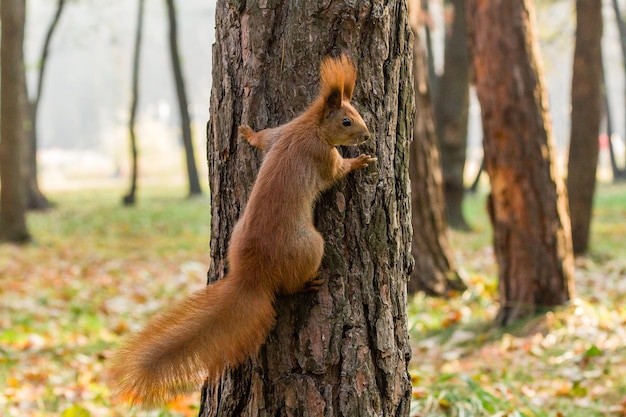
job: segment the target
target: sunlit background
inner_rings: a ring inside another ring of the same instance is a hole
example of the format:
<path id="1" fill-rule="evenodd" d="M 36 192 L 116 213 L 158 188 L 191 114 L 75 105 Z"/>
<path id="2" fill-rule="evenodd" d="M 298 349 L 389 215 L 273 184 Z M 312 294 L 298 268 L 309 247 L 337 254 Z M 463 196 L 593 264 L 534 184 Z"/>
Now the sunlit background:
<path id="1" fill-rule="evenodd" d="M 86 0 L 68 2 L 53 37 L 47 64 L 38 123 L 40 184 L 43 191 L 71 188 L 115 185 L 129 175 L 128 123 L 131 95 L 131 72 L 137 3 L 126 0 Z M 140 149 L 140 182 L 165 180 L 182 183 L 185 176 L 180 124 L 168 44 L 167 14 L 164 1 L 146 1 L 140 69 L 137 131 Z M 211 46 L 214 41 L 214 1 L 186 0 L 177 3 L 179 47 L 192 120 L 195 149 L 202 183 L 206 188 L 206 166 L 204 155 L 205 131 L 211 85 Z M 34 93 L 43 40 L 57 3 L 47 0 L 29 0 L 28 4 L 25 48 L 29 93 Z"/>
<path id="2" fill-rule="evenodd" d="M 125 180 L 129 173 L 128 121 L 130 104 L 131 70 L 137 3 L 126 0 L 84 0 L 68 2 L 53 38 L 46 73 L 38 123 L 40 182 L 43 192 L 61 189 L 113 185 Z M 146 1 L 140 72 L 138 124 L 141 164 L 139 181 L 183 183 L 184 165 L 175 92 L 167 42 L 167 17 L 164 2 Z M 181 57 L 193 126 L 195 149 L 202 184 L 206 188 L 205 127 L 208 118 L 211 83 L 211 48 L 214 41 L 214 1 L 184 0 L 177 5 Z M 565 154 L 569 140 L 570 87 L 575 25 L 572 1 L 542 1 L 537 2 L 537 24 L 549 96 L 554 135 L 561 157 Z M 617 135 L 614 142 L 617 156 L 623 156 L 624 115 L 624 73 L 615 19 L 609 4 L 605 1 L 603 50 L 615 127 Z M 28 2 L 25 52 L 30 94 L 34 92 L 43 38 L 56 7 L 50 0 L 32 0 Z M 480 110 L 477 100 L 473 96 L 470 109 L 469 144 L 467 177 L 472 178 L 479 166 L 482 153 L 481 143 Z M 441 1 L 435 0 L 430 3 L 434 21 L 435 60 L 438 70 L 442 70 L 443 26 L 444 15 Z M 601 150 L 599 173 L 600 179 L 610 179 L 608 151 L 605 145 Z"/>

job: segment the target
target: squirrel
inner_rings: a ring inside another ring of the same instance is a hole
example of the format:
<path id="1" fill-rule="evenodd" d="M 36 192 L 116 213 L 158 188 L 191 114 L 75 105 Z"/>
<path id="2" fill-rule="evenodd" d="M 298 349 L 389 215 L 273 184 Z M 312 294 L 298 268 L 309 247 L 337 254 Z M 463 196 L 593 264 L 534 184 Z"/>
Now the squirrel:
<path id="1" fill-rule="evenodd" d="M 359 145 L 369 138 L 369 131 L 360 114 L 350 103 L 356 79 L 356 69 L 351 59 L 344 54 L 337 58 L 325 57 L 320 66 L 320 92 L 312 104 L 300 115 L 284 125 L 255 132 L 247 125 L 239 126 L 238 133 L 252 145 L 264 151 L 264 157 L 247 204 L 232 233 L 227 254 L 229 270 L 225 277 L 188 296 L 148 322 L 144 329 L 128 338 L 112 357 L 108 377 L 114 396 L 147 407 L 159 406 L 178 396 L 198 388 L 207 377 L 210 384 L 216 381 L 227 367 L 236 366 L 252 355 L 256 354 L 274 325 L 276 313 L 273 305 L 277 294 L 288 294 L 319 289 L 323 282 L 318 275 L 324 249 L 323 238 L 313 225 L 313 205 L 319 194 L 352 171 L 366 167 L 378 159 L 363 154 L 355 158 L 343 158 L 336 149 L 336 145 Z"/>

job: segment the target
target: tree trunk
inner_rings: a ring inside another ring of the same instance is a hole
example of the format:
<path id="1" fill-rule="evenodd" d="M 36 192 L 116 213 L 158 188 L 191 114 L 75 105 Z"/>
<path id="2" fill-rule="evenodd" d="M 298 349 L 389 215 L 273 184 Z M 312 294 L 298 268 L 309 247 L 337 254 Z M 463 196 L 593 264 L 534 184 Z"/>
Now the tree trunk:
<path id="1" fill-rule="evenodd" d="M 483 158 L 479 167 L 478 171 L 475 175 L 474 179 L 471 184 L 469 188 L 470 192 L 474 193 L 477 191 L 480 180 L 485 168 L 484 158 Z"/>
<path id="2" fill-rule="evenodd" d="M 465 189 L 464 182 L 464 170 L 466 158 L 469 97 L 469 62 L 467 40 L 467 27 L 465 14 L 466 4 L 465 0 L 453 0 L 454 18 L 450 34 L 446 37 L 444 61 L 444 72 L 439 81 L 439 93 L 437 97 L 435 109 L 437 132 L 440 147 L 445 199 L 448 222 L 455 229 L 466 230 L 470 229 L 463 214 L 462 207 Z"/>
<path id="3" fill-rule="evenodd" d="M 200 416 L 408 416 L 411 388 L 407 368 L 411 355 L 406 326 L 406 284 L 411 264 L 410 248 L 411 238 L 408 165 L 414 106 L 411 84 L 411 35 L 407 20 L 406 2 L 382 1 L 375 4 L 361 0 L 349 4 L 343 1 L 317 2 L 274 2 L 261 8 L 249 2 L 217 2 L 210 121 L 208 125 L 208 154 L 212 204 L 211 265 L 209 281 L 224 277 L 228 236 L 246 201 L 262 155 L 238 137 L 237 127 L 244 122 L 257 130 L 282 124 L 302 112 L 318 93 L 319 64 L 324 55 L 345 52 L 353 57 L 359 72 L 352 102 L 360 111 L 374 137 L 359 149 L 349 148 L 339 150 L 345 155 L 368 154 L 378 156 L 376 168 L 352 174 L 321 196 L 315 209 L 316 226 L 325 238 L 325 254 L 319 274 L 325 281 L 319 292 L 277 298 L 277 323 L 259 354 L 222 378 L 220 386 L 204 388 Z"/>
<path id="4" fill-rule="evenodd" d="M 49 208 L 53 205 L 45 196 L 40 189 L 38 181 L 37 152 L 36 126 L 34 113 L 33 102 L 25 100 L 25 116 L 28 121 L 25 126 L 25 139 L 23 143 L 22 155 L 23 173 L 23 184 L 25 196 L 25 202 L 27 210 L 44 210 Z M 24 81 L 24 90 L 27 84 Z M 28 97 L 27 92 L 24 97 Z"/>
<path id="5" fill-rule="evenodd" d="M 195 160 L 191 130 L 191 122 L 188 110 L 188 103 L 179 55 L 177 36 L 177 27 L 176 12 L 174 0 L 166 0 L 166 4 L 168 12 L 169 34 L 169 43 L 176 89 L 181 119 L 183 143 L 185 152 L 188 182 L 188 187 L 189 197 L 202 194 Z"/>
<path id="6" fill-rule="evenodd" d="M 426 53 L 426 59 L 428 71 L 428 78 L 430 95 L 435 98 L 438 94 L 439 77 L 438 77 L 435 69 L 434 52 L 430 22 L 430 9 L 429 4 L 430 0 L 408 0 L 410 9 L 415 2 L 420 2 L 419 6 L 424 16 L 427 16 L 427 20 L 424 25 Z M 420 24 L 416 20 L 413 24 L 415 28 Z M 412 12 L 411 14 L 412 18 L 417 18 Z"/>
<path id="7" fill-rule="evenodd" d="M 131 153 L 131 179 L 130 190 L 123 198 L 123 205 L 135 205 L 136 196 L 138 171 L 138 149 L 135 129 L 136 113 L 138 103 L 139 85 L 139 72 L 142 36 L 144 8 L 144 0 L 138 0 L 137 23 L 136 29 L 132 71 L 131 102 L 129 122 L 128 124 Z"/>
<path id="8" fill-rule="evenodd" d="M 481 105 L 484 136 L 485 167 L 491 182 L 491 191 L 488 206 L 494 231 L 494 249 L 499 266 L 500 311 L 498 318 L 500 323 L 507 324 L 542 309 L 565 303 L 573 293 L 573 261 L 566 192 L 563 182 L 556 169 L 551 129 L 549 124 L 547 102 L 537 53 L 534 29 L 533 3 L 529 0 L 511 0 L 495 2 L 483 0 L 469 0 L 468 5 L 468 22 L 478 97 Z"/>
<path id="9" fill-rule="evenodd" d="M 617 156 L 615 152 L 613 140 L 613 135 L 615 131 L 613 119 L 613 113 L 608 94 L 608 88 L 606 80 L 606 68 L 602 59 L 601 64 L 602 68 L 601 79 L 602 110 L 604 111 L 604 115 L 606 119 L 606 132 L 608 140 L 608 147 L 611 167 L 614 182 L 619 179 L 622 171 L 619 167 L 617 161 Z M 625 167 L 624 171 L 626 171 Z"/>
<path id="10" fill-rule="evenodd" d="M 22 162 L 21 149 L 26 138 L 24 128 L 25 116 L 24 112 L 26 99 L 23 88 L 24 66 L 23 48 L 25 19 L 25 0 L 1 0 L 0 5 L 1 36 L 0 41 L 0 91 L 1 95 L 0 108 L 0 240 L 19 243 L 28 242 L 30 238 L 26 223 L 26 209 L 23 182 Z"/>
<path id="11" fill-rule="evenodd" d="M 626 77 L 626 24 L 620 10 L 620 7 L 617 0 L 612 0 L 612 4 L 620 36 L 620 44 L 622 52 L 623 69 Z M 626 168 L 622 169 L 618 169 L 613 171 L 614 177 L 614 181 L 619 181 L 626 180 Z M 626 149 L 625 151 L 625 159 L 626 157 Z M 626 95 L 626 88 L 625 90 L 625 97 Z"/>
<path id="12" fill-rule="evenodd" d="M 572 94 L 571 131 L 568 166 L 567 187 L 571 219 L 573 249 L 575 254 L 583 254 L 588 248 L 593 199 L 596 181 L 596 173 L 599 150 L 598 137 L 600 128 L 602 67 L 601 63 L 602 13 L 602 0 L 577 0 L 576 5 L 577 25 L 571 96 Z"/>
<path id="13" fill-rule="evenodd" d="M 55 29 L 56 29 L 66 2 L 65 0 L 57 0 L 57 8 L 48 28 L 39 60 L 39 69 L 38 74 L 37 89 L 33 100 L 27 100 L 27 117 L 30 122 L 28 127 L 28 131 L 25 184 L 26 200 L 26 205 L 28 209 L 39 210 L 50 208 L 51 204 L 41 191 L 38 183 L 37 150 L 38 146 L 37 127 L 38 113 L 43 89 L 45 72 L 50 45 Z M 23 87 L 26 88 L 26 82 Z"/>
<path id="14" fill-rule="evenodd" d="M 414 22 L 413 69 L 416 109 L 413 141 L 411 145 L 409 169 L 411 184 L 412 223 L 413 231 L 412 252 L 415 263 L 408 286 L 409 293 L 423 291 L 429 295 L 446 296 L 452 291 L 463 291 L 466 287 L 459 275 L 448 238 L 448 229 L 446 221 L 441 169 L 434 124 L 434 120 L 427 78 L 428 72 L 425 54 L 418 37 L 417 22 Z M 409 1 L 409 7 L 419 7 L 419 3 Z"/>

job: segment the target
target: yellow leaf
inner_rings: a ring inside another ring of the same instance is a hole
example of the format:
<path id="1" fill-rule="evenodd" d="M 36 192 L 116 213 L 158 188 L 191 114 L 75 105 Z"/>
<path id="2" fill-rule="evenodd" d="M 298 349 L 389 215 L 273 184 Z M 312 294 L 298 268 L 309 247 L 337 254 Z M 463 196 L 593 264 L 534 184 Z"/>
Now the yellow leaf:
<path id="1" fill-rule="evenodd" d="M 8 387 L 15 388 L 19 387 L 21 385 L 20 382 L 20 381 L 13 377 L 8 377 L 6 381 Z"/>
<path id="2" fill-rule="evenodd" d="M 449 401 L 445 398 L 440 398 L 438 402 L 441 408 L 447 409 L 451 408 L 451 405 Z"/>
<path id="3" fill-rule="evenodd" d="M 70 407 L 64 410 L 62 414 L 61 413 L 61 417 L 90 417 L 91 415 L 89 411 L 79 405 L 75 404 Z"/>

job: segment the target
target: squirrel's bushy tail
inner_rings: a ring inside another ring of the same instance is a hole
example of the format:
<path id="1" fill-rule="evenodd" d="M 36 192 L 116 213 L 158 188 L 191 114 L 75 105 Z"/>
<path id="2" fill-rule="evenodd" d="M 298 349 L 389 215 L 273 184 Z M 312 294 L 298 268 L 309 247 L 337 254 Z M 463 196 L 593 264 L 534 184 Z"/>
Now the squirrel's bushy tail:
<path id="1" fill-rule="evenodd" d="M 211 380 L 219 377 L 227 366 L 234 366 L 258 351 L 274 324 L 275 312 L 273 305 L 274 294 L 259 287 L 246 288 L 238 278 L 230 276 L 216 282 L 188 296 L 148 322 L 144 329 L 129 338 L 113 357 L 108 376 L 115 396 L 147 407 L 162 404 L 182 394 L 198 388 L 207 377 Z"/>

